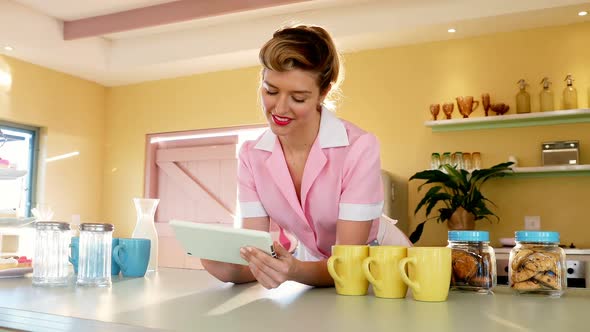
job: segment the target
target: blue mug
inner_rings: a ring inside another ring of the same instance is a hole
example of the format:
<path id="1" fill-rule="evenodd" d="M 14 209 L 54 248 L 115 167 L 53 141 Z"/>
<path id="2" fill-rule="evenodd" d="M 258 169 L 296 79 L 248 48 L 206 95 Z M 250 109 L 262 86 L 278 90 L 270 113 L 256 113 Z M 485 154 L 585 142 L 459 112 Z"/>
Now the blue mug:
<path id="1" fill-rule="evenodd" d="M 78 272 L 79 248 L 79 237 L 71 237 L 70 251 L 69 262 L 73 265 L 74 269 L 74 273 L 77 274 Z M 118 275 L 120 272 L 120 268 L 115 262 L 113 258 L 111 261 L 111 275 Z M 112 249 L 114 249 L 119 242 L 119 238 L 112 238 Z"/>
<path id="2" fill-rule="evenodd" d="M 70 254 L 68 258 L 69 262 L 73 265 L 75 275 L 76 274 L 78 273 L 79 248 L 79 237 L 71 237 L 71 242 L 69 246 L 70 250 Z"/>
<path id="3" fill-rule="evenodd" d="M 151 242 L 149 239 L 135 238 L 119 238 L 119 244 L 113 249 L 113 260 L 119 265 L 121 272 L 124 277 L 143 277 L 146 273 L 150 257 Z"/>

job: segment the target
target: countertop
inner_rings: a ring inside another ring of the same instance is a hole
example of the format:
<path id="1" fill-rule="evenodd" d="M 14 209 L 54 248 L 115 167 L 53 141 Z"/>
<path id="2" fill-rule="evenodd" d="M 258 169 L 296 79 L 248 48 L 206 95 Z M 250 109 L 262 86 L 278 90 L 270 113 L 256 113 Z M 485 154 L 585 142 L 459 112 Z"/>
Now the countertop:
<path id="1" fill-rule="evenodd" d="M 83 288 L 72 285 L 64 288 L 46 288 L 32 287 L 30 277 L 0 279 L 0 326 L 11 328 L 39 331 L 143 331 L 151 329 L 190 331 L 386 331 L 532 331 L 588 331 L 588 314 L 590 310 L 590 289 L 569 289 L 562 298 L 513 294 L 507 287 L 496 287 L 494 296 L 451 291 L 447 302 L 431 303 L 414 301 L 410 295 L 405 299 L 380 299 L 370 294 L 366 296 L 337 296 L 333 288 L 313 288 L 289 281 L 276 290 L 267 290 L 255 283 L 241 285 L 223 284 L 201 270 L 163 269 L 142 278 L 131 279 L 115 278 L 112 288 Z"/>

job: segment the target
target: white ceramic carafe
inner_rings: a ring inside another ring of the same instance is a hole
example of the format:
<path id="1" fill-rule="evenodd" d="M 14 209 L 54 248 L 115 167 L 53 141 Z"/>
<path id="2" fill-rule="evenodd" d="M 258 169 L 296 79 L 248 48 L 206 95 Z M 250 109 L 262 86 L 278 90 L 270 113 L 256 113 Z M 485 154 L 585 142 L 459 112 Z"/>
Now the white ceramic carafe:
<path id="1" fill-rule="evenodd" d="M 135 198 L 133 199 L 137 215 L 137 222 L 134 230 L 132 234 L 132 238 L 143 238 L 151 240 L 150 260 L 148 266 L 148 271 L 156 271 L 158 266 L 158 235 L 155 226 L 155 219 L 154 221 L 155 213 L 160 199 L 149 199 Z"/>

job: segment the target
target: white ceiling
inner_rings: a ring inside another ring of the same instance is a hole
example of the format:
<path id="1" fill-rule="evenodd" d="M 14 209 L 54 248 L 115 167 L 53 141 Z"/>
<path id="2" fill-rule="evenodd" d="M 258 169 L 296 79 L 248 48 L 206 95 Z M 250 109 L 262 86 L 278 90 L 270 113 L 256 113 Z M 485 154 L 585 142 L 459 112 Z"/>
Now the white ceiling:
<path id="1" fill-rule="evenodd" d="M 590 11 L 590 0 L 376 0 L 317 0 L 188 21 L 81 39 L 64 41 L 62 33 L 63 21 L 75 20 L 170 2 L 161 0 L 0 0 L 0 47 L 10 45 L 15 49 L 4 54 L 90 80 L 108 86 L 113 86 L 247 66 L 256 65 L 258 49 L 278 27 L 293 22 L 324 25 L 332 34 L 343 52 L 465 37 L 490 33 L 590 21 L 590 15 L 583 17 L 577 16 L 578 10 Z M 454 35 L 446 32 L 451 26 L 458 30 Z"/>

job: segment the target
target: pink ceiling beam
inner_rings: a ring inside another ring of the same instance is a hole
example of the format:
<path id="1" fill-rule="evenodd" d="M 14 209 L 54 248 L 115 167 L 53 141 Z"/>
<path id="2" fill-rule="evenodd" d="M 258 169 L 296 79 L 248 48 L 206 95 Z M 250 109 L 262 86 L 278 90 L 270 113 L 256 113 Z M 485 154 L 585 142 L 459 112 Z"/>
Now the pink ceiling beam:
<path id="1" fill-rule="evenodd" d="M 282 5 L 310 1 L 312 0 L 181 0 L 142 8 L 105 15 L 64 22 L 63 40 L 70 40 L 103 35 L 113 33 L 161 25 L 238 12 Z"/>

